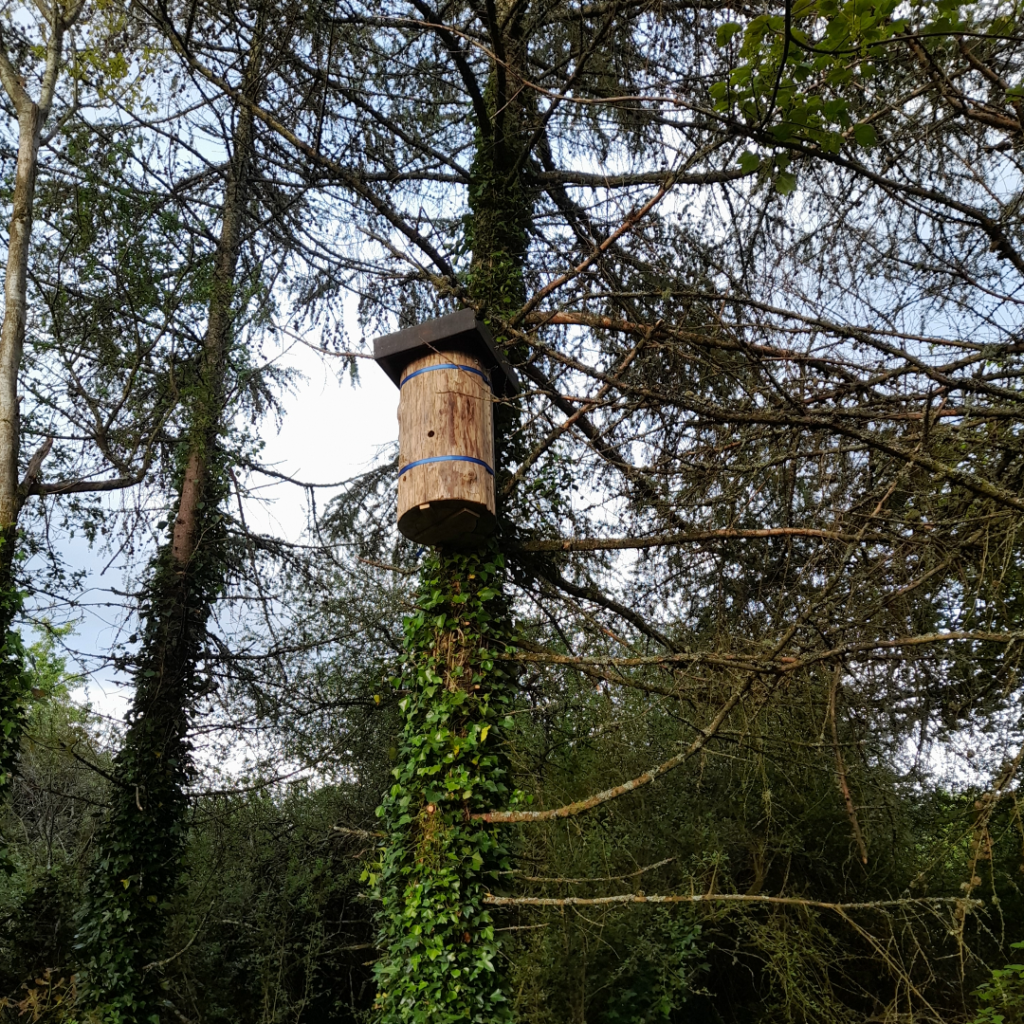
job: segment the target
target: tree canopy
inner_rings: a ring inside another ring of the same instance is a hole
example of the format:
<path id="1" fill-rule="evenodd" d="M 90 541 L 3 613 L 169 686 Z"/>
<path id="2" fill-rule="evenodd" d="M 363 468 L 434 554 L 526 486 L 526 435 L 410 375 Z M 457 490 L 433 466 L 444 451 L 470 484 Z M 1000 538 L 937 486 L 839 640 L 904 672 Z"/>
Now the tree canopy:
<path id="1" fill-rule="evenodd" d="M 371 4 L 37 3 L 0 8 L 4 193 L 10 216 L 0 371 L 0 768 L 4 781 L 0 1012 L 12 1020 L 85 1021 L 678 1022 L 1016 1021 L 1024 1010 L 1015 943 L 1024 939 L 1020 662 L 1024 488 L 1020 340 L 1024 35 L 1016 6 L 955 0 L 898 3 L 502 0 Z M 520 380 L 520 395 L 495 400 L 497 534 L 476 549 L 423 549 L 395 529 L 396 451 L 313 506 L 301 544 L 250 529 L 245 502 L 280 471 L 263 463 L 260 441 L 288 407 L 288 379 L 268 354 L 286 338 L 303 338 L 338 372 L 339 402 L 377 335 L 468 306 L 486 324 Z M 125 640 L 102 655 L 135 694 L 126 722 L 106 724 L 74 701 L 76 677 L 44 604 L 76 599 L 56 518 L 117 557 Z"/>

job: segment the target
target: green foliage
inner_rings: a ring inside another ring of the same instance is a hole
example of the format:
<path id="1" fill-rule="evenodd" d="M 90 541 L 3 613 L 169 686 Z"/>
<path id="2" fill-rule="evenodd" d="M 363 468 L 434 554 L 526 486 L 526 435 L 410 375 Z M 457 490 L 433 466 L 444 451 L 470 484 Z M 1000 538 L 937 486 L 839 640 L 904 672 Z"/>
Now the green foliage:
<path id="1" fill-rule="evenodd" d="M 357 1020 L 372 1000 L 371 960 L 373 929 L 369 905 L 362 899 L 358 877 L 368 840 L 337 829 L 336 824 L 372 816 L 371 794 L 354 785 L 308 787 L 295 785 L 252 792 L 209 797 L 198 800 L 187 852 L 187 889 L 175 904 L 168 935 L 169 949 L 184 953 L 163 969 L 165 985 L 184 1015 L 217 1024 L 251 1021 L 263 1024 Z"/>
<path id="2" fill-rule="evenodd" d="M 26 668 L 26 656 L 23 641 L 15 623 L 23 607 L 24 592 L 18 587 L 14 572 L 15 552 L 14 544 L 15 530 L 12 525 L 0 533 L 0 800 L 6 799 L 14 774 L 31 695 L 31 678 Z M 13 866 L 6 841 L 0 833 L 0 872 L 12 872 Z"/>
<path id="3" fill-rule="evenodd" d="M 497 945 L 492 918 L 481 899 L 509 864 L 509 848 L 499 829 L 473 819 L 470 815 L 512 803 L 504 742 L 512 723 L 509 672 L 496 657 L 509 643 L 500 579 L 504 562 L 493 543 L 479 552 L 435 554 L 423 567 L 416 613 L 405 621 L 405 666 L 392 684 L 403 693 L 399 705 L 403 718 L 392 785 L 378 812 L 387 834 L 379 867 L 366 873 L 381 900 L 379 945 L 386 955 L 377 967 L 381 1020 L 389 1024 L 491 1024 L 508 1018 L 509 1011 L 496 974 Z"/>
<path id="4" fill-rule="evenodd" d="M 532 929 L 509 952 L 515 964 L 512 989 L 516 994 L 516 1019 L 533 1024 L 556 1024 L 568 1020 L 583 1020 L 600 1024 L 675 1024 L 693 1009 L 693 996 L 707 970 L 701 926 L 691 908 L 645 906 L 603 910 L 595 907 L 583 911 L 585 918 L 571 913 L 552 918 L 538 914 L 531 917 Z M 597 856 L 625 852 L 630 843 L 625 836 L 617 852 L 603 844 Z"/>
<path id="5" fill-rule="evenodd" d="M 18 769 L 1 816 L 12 869 L 0 882 L 0 1007 L 7 1007 L 13 1019 L 30 1020 L 64 1020 L 77 992 L 73 981 L 75 918 L 80 905 L 86 872 L 86 856 L 94 834 L 95 811 L 106 801 L 106 780 L 88 765 L 108 772 L 111 763 L 100 743 L 95 721 L 88 711 L 71 703 L 68 690 L 75 679 L 67 673 L 64 660 L 56 651 L 56 641 L 69 627 L 50 628 L 27 650 L 31 700 L 23 732 Z"/>
<path id="6" fill-rule="evenodd" d="M 718 26 L 716 40 L 718 47 L 736 47 L 735 38 L 739 36 L 738 61 L 725 81 L 714 82 L 709 91 L 717 112 L 738 116 L 761 137 L 770 155 L 763 163 L 764 174 L 774 165 L 778 173 L 774 181 L 777 192 L 787 195 L 795 189 L 796 178 L 785 169 L 785 148 L 780 148 L 771 159 L 772 147 L 800 146 L 828 154 L 838 154 L 845 146 L 854 151 L 872 149 L 878 142 L 875 126 L 860 118 L 861 96 L 886 87 L 878 81 L 883 68 L 891 76 L 894 60 L 908 37 L 927 42 L 960 31 L 1006 33 L 1012 25 L 1012 19 L 985 19 L 971 0 L 920 0 L 909 6 L 893 0 L 867 4 L 864 0 L 797 0 L 782 13 L 764 12 L 744 24 L 729 22 Z M 738 159 L 743 171 L 756 169 L 749 151 Z"/>
<path id="7" fill-rule="evenodd" d="M 625 945 L 627 953 L 607 976 L 608 1003 L 601 1019 L 608 1024 L 656 1024 L 673 1019 L 673 1012 L 685 1002 L 694 985 L 694 974 L 707 969 L 706 963 L 699 963 L 701 950 L 698 944 L 702 929 L 689 914 L 673 914 L 659 908 L 640 921 L 632 914 L 632 922 L 636 930 Z M 628 926 L 625 920 L 618 927 Z"/>
<path id="8" fill-rule="evenodd" d="M 979 986 L 975 993 L 980 1003 L 984 1004 L 973 1019 L 972 1024 L 1020 1024 L 1024 1019 L 1024 964 L 1010 964 L 991 970 L 991 979 Z M 1019 950 L 1024 949 L 1024 942 L 1012 943 L 1010 949 Z"/>
<path id="9" fill-rule="evenodd" d="M 777 1024 L 853 1024 L 902 1001 L 909 985 L 915 985 L 945 1021 L 968 1020 L 962 997 L 978 982 L 981 965 L 997 954 L 992 927 L 1016 931 L 1024 913 L 1019 883 L 1021 833 L 1012 800 L 1003 800 L 990 820 L 991 855 L 971 896 L 985 901 L 953 932 L 939 923 L 949 911 L 913 903 L 919 897 L 962 897 L 971 866 L 975 795 L 948 793 L 929 780 L 903 778 L 878 757 L 882 745 L 854 719 L 838 723 L 846 773 L 870 856 L 862 865 L 837 780 L 834 744 L 792 743 L 829 716 L 828 682 L 811 678 L 790 681 L 790 692 L 770 712 L 742 713 L 721 752 L 691 761 L 662 782 L 553 826 L 535 825 L 508 884 L 525 897 L 605 897 L 643 890 L 648 894 L 731 893 L 741 897 L 737 903 L 668 906 L 513 908 L 501 922 L 521 927 L 506 940 L 517 1018 L 536 1024 L 581 1020 L 601 1024 L 629 1011 L 618 992 L 631 990 L 630 1004 L 653 1020 Z M 692 738 L 692 725 L 705 720 L 697 685 L 684 686 L 671 698 L 589 684 L 558 667 L 535 696 L 531 714 L 518 715 L 512 759 L 547 807 L 559 806 L 641 773 Z M 758 904 L 756 896 L 785 894 L 809 900 L 854 903 L 906 898 L 908 905 L 838 914 L 814 907 Z M 667 673 L 646 675 L 644 682 L 669 681 Z"/>

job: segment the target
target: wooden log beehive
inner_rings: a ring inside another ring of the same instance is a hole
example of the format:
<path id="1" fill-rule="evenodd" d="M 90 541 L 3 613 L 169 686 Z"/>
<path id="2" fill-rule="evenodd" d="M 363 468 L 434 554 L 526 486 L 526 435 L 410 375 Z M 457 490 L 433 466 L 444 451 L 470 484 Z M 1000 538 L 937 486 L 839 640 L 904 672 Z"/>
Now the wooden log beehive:
<path id="1" fill-rule="evenodd" d="M 438 544 L 466 543 L 489 535 L 495 527 L 494 455 L 492 397 L 489 377 L 481 361 L 464 352 L 432 352 L 408 364 L 400 386 L 399 435 L 398 524 L 402 534 L 421 543 Z"/>
<path id="2" fill-rule="evenodd" d="M 465 310 L 377 339 L 374 357 L 400 388 L 399 412 L 398 527 L 403 534 L 418 543 L 470 547 L 492 533 L 496 524 L 493 415 L 495 397 L 516 393 L 513 371 L 495 348 L 487 328 L 475 318 L 473 310 Z"/>

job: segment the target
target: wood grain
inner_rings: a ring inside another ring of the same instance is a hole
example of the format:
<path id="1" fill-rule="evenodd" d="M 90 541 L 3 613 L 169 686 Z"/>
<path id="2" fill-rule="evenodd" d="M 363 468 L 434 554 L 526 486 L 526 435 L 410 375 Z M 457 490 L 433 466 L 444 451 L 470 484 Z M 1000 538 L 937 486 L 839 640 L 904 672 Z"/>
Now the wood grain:
<path id="1" fill-rule="evenodd" d="M 480 360 L 464 352 L 433 351 L 413 361 L 404 369 L 399 408 L 399 442 L 398 523 L 400 531 L 412 540 L 426 544 L 468 546 L 492 533 L 496 522 L 494 477 L 478 464 L 461 461 L 447 461 L 416 466 L 404 473 L 404 467 L 423 459 L 454 455 L 479 459 L 494 469 L 493 399 L 488 382 L 478 374 L 458 369 L 436 369 L 410 378 L 416 371 L 450 362 L 485 372 Z"/>

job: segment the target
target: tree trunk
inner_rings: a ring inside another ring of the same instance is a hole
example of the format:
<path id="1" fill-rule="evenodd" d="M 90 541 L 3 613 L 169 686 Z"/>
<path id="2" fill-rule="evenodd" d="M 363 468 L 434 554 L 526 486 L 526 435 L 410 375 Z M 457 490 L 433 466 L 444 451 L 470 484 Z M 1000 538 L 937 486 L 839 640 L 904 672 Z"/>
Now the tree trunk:
<path id="1" fill-rule="evenodd" d="M 26 326 L 28 258 L 32 226 L 32 212 L 42 118 L 38 106 L 27 99 L 19 106 L 19 142 L 5 283 L 5 310 L 0 336 L 0 792 L 13 778 L 24 723 L 27 689 L 20 637 L 13 627 L 23 601 L 14 573 L 18 516 L 24 500 L 18 481 L 20 445 L 18 383 Z M 0 848 L 0 863 L 7 865 L 6 842 Z"/>
<path id="2" fill-rule="evenodd" d="M 484 898 L 510 867 L 510 851 L 499 830 L 471 817 L 485 806 L 515 805 L 503 741 L 512 725 L 513 677 L 493 655 L 507 649 L 511 629 L 503 585 L 502 531 L 470 554 L 440 547 L 423 565 L 417 615 L 406 621 L 405 673 L 395 682 L 409 693 L 400 705 L 404 716 L 394 785 L 380 808 L 386 831 L 379 886 L 382 899 L 378 1001 L 384 1024 L 494 1024 L 511 1019 L 511 1007 L 504 994 L 493 922 Z M 490 122 L 479 125 L 470 189 L 469 241 L 473 252 L 469 286 L 471 298 L 503 345 L 501 321 L 520 309 L 524 301 L 523 269 L 531 208 L 524 181 L 522 96 L 509 96 L 508 81 L 521 49 L 517 18 L 499 10 L 491 29 L 502 37 L 494 50 L 506 58 L 496 63 L 484 95 Z M 495 408 L 496 469 L 499 479 L 507 473 L 517 412 L 504 403 Z"/>
<path id="3" fill-rule="evenodd" d="M 13 625 L 23 602 L 15 574 L 18 516 L 49 444 L 39 451 L 23 484 L 19 482 L 20 432 L 19 379 L 26 332 L 28 268 L 41 132 L 51 107 L 61 57 L 64 32 L 81 11 L 81 1 L 66 11 L 56 11 L 50 29 L 39 103 L 33 102 L 5 50 L 0 44 L 0 79 L 18 117 L 19 136 L 4 288 L 4 315 L 0 333 L 0 793 L 12 779 L 24 726 L 28 684 L 25 676 L 22 642 Z M 0 838 L 0 869 L 9 867 L 6 845 Z"/>
<path id="4" fill-rule="evenodd" d="M 18 465 L 20 446 L 18 381 L 26 330 L 28 259 L 33 219 L 33 207 L 42 121 L 41 112 L 35 103 L 24 101 L 19 108 L 19 140 L 5 281 L 5 307 L 3 324 L 0 330 L 0 528 L 6 541 L 16 525 L 23 498 L 19 494 Z M 13 544 L 4 543 L 3 563 L 8 568 L 13 552 Z"/>
<path id="5" fill-rule="evenodd" d="M 225 381 L 234 323 L 234 288 L 253 148 L 253 113 L 244 103 L 238 112 L 211 289 L 208 322 L 197 381 L 188 410 L 189 423 L 176 506 L 169 539 L 155 559 L 142 612 L 142 646 L 135 662 L 135 695 L 123 748 L 115 762 L 115 786 L 111 809 L 97 839 L 98 853 L 81 934 L 85 955 L 85 1002 L 88 1007 L 138 1021 L 159 1019 L 164 1002 L 159 984 L 165 922 L 170 904 L 178 891 L 187 830 L 188 786 L 194 774 L 190 726 L 201 682 L 196 676 L 213 604 L 223 585 L 225 572 L 225 530 L 220 507 L 227 493 L 227 464 L 219 438 L 225 422 Z M 244 94 L 256 99 L 263 20 L 259 21 L 243 84 Z"/>

